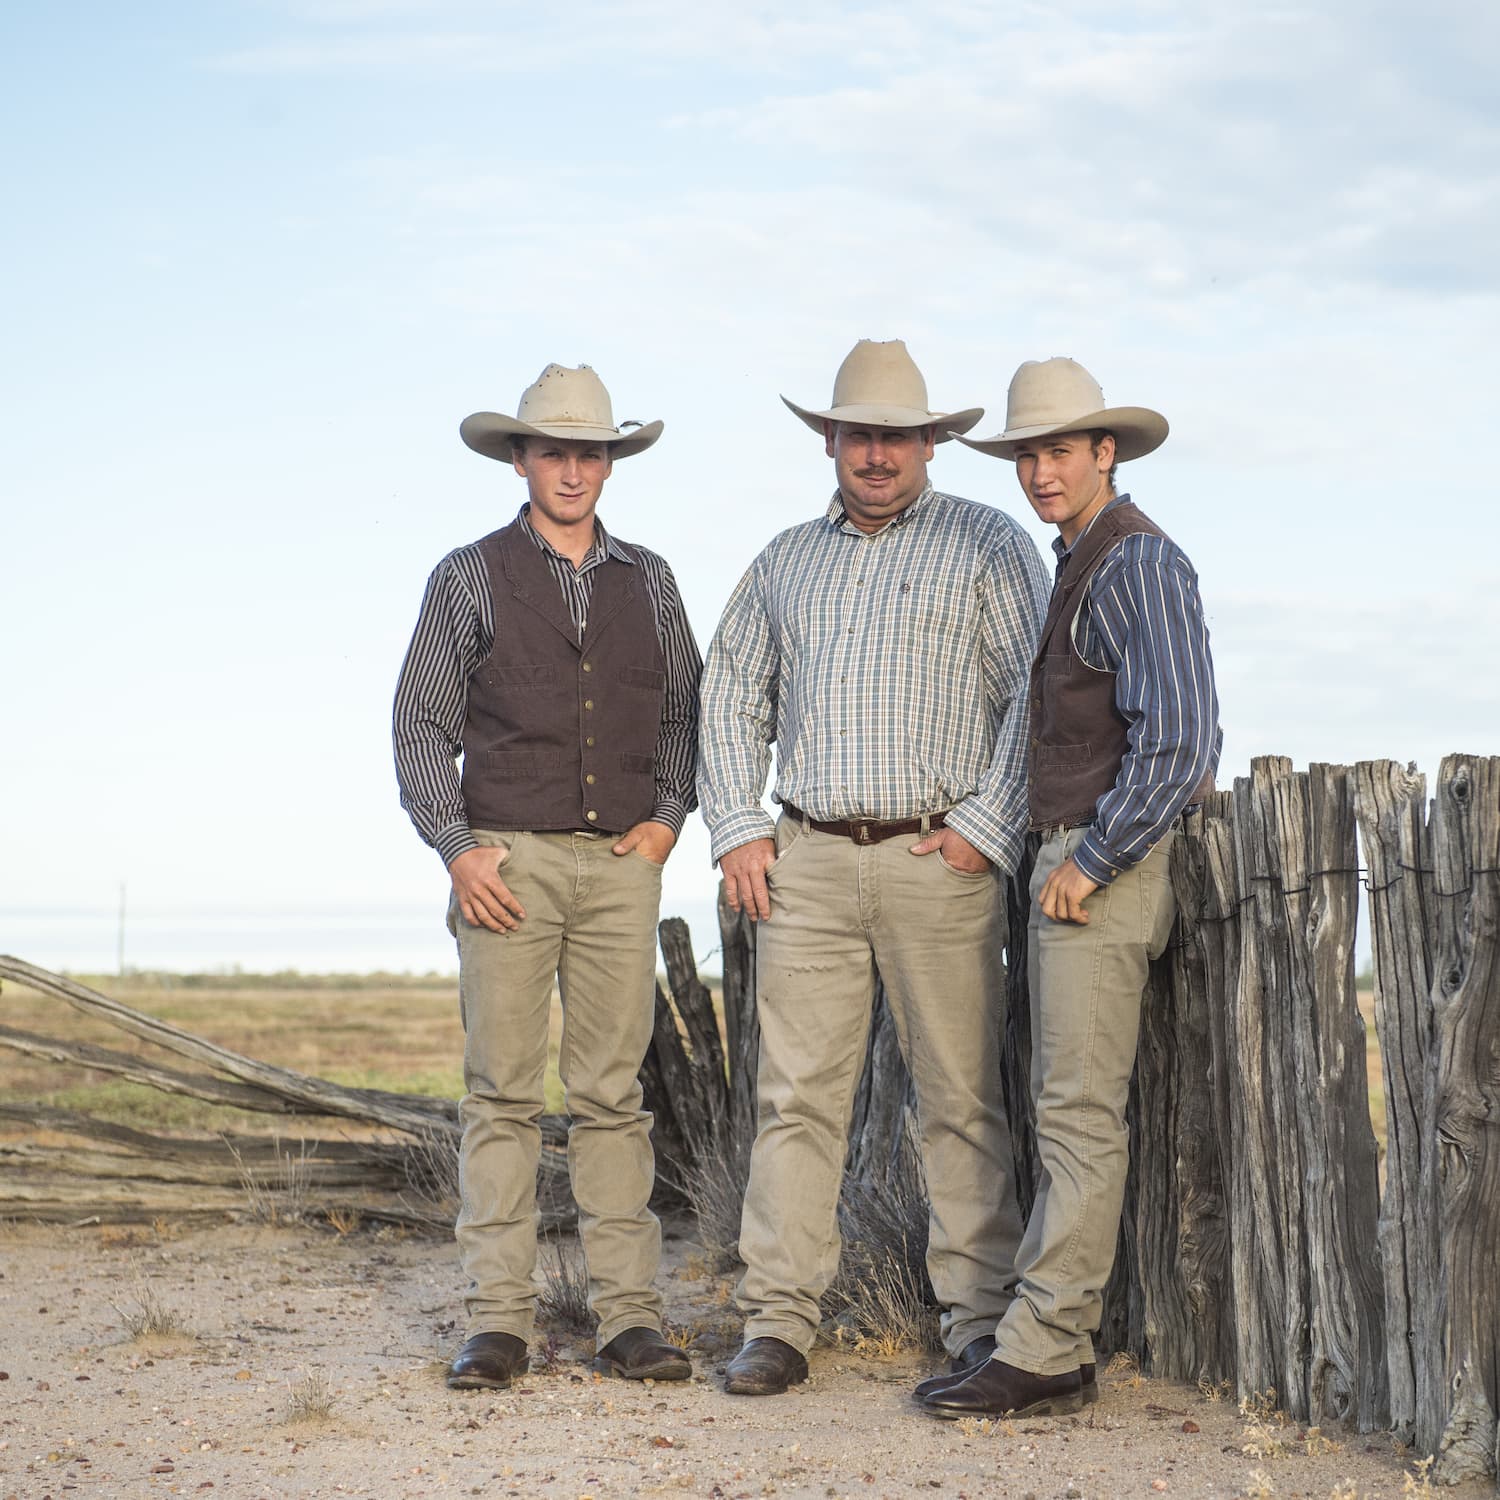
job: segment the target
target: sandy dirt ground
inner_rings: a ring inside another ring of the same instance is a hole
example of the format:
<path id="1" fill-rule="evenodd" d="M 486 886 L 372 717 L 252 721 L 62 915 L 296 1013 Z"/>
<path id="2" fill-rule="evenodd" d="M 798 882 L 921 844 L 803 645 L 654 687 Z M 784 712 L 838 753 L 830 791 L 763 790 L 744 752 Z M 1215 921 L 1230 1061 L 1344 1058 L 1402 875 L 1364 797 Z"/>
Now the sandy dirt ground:
<path id="1" fill-rule="evenodd" d="M 1388 1497 L 1422 1492 L 1406 1456 L 1384 1435 L 1318 1434 L 1246 1416 L 1234 1402 L 1116 1370 L 1101 1376 L 1101 1400 L 1076 1417 L 1010 1422 L 940 1422 L 918 1411 L 908 1392 L 934 1365 L 925 1354 L 880 1355 L 836 1345 L 814 1351 L 810 1382 L 781 1398 L 726 1397 L 718 1373 L 739 1342 L 728 1282 L 705 1272 L 689 1241 L 670 1227 L 663 1279 L 672 1323 L 693 1337 L 694 1380 L 654 1385 L 595 1378 L 589 1369 L 590 1339 L 538 1331 L 531 1374 L 506 1393 L 447 1391 L 442 1369 L 463 1336 L 457 1258 L 451 1242 L 392 1233 L 231 1224 L 210 1228 L 0 1227 L 0 1497 L 281 1496 L 730 1497 L 1058 1497 L 1173 1496 Z M 179 1331 L 131 1336 L 130 1325 L 152 1309 Z"/>

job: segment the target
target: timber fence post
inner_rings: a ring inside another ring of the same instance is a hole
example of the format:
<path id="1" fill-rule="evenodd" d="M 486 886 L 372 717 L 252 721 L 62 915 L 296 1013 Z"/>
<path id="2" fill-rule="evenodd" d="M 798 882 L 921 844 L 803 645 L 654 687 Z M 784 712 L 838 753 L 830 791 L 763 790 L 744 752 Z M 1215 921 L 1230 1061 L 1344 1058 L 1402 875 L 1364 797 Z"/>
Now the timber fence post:
<path id="1" fill-rule="evenodd" d="M 1434 1045 L 1424 1119 L 1425 1147 L 1419 1196 L 1421 1209 L 1439 1228 L 1437 1305 L 1443 1309 L 1447 1350 L 1441 1369 L 1446 1407 L 1434 1476 L 1447 1483 L 1500 1472 L 1496 1412 L 1500 1396 L 1500 1277 L 1496 1267 L 1500 1240 L 1500 757 L 1449 755 L 1441 763 L 1430 827 L 1436 918 L 1431 974 Z M 1426 1403 L 1419 1400 L 1419 1442 L 1427 1446 Z"/>
<path id="2" fill-rule="evenodd" d="M 1430 956 L 1433 915 L 1430 838 L 1426 822 L 1426 781 L 1413 767 L 1403 770 L 1391 760 L 1361 761 L 1355 769 L 1355 804 L 1367 872 L 1374 978 L 1375 1022 L 1381 1060 L 1386 1117 L 1385 1183 L 1378 1229 L 1385 1293 L 1386 1351 L 1392 1431 L 1406 1444 L 1422 1437 L 1431 1452 L 1441 1432 L 1443 1405 L 1441 1313 L 1438 1301 L 1438 1247 L 1436 1218 L 1422 1213 L 1420 1203 L 1425 1106 L 1433 1042 Z"/>

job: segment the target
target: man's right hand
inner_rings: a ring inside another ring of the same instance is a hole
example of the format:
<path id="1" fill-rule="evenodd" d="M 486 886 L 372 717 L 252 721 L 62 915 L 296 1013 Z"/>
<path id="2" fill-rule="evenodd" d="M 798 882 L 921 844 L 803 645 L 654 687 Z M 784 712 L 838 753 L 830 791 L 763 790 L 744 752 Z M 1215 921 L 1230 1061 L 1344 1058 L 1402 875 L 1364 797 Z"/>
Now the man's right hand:
<path id="1" fill-rule="evenodd" d="M 773 838 L 759 838 L 731 849 L 720 858 L 719 864 L 725 887 L 725 899 L 732 911 L 744 913 L 751 921 L 771 919 L 770 891 L 765 878 L 765 871 L 776 859 L 776 846 Z"/>
<path id="2" fill-rule="evenodd" d="M 458 898 L 463 917 L 472 926 L 482 926 L 497 932 L 514 931 L 526 915 L 521 904 L 499 876 L 499 868 L 508 853 L 496 847 L 478 847 L 457 855 L 448 866 L 454 891 Z"/>

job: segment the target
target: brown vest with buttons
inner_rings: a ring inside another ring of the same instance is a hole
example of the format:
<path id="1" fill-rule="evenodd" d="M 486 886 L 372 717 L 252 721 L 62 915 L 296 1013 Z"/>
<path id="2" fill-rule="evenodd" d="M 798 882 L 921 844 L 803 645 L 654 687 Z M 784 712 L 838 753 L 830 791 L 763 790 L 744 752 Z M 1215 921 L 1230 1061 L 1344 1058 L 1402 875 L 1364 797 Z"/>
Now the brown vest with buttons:
<path id="1" fill-rule="evenodd" d="M 596 568 L 585 633 L 581 645 L 562 593 L 536 543 L 515 523 L 480 540 L 494 603 L 495 637 L 491 651 L 469 680 L 463 738 L 462 789 L 470 827 L 502 830 L 601 830 L 618 833 L 651 816 L 656 805 L 655 756 L 665 693 L 665 661 L 649 596 L 638 568 L 610 556 Z"/>
<path id="2" fill-rule="evenodd" d="M 1166 535 L 1128 500 L 1100 514 L 1071 552 L 1054 588 L 1030 675 L 1031 732 L 1029 778 L 1030 827 L 1034 830 L 1091 823 L 1099 800 L 1115 786 L 1129 743 L 1129 722 L 1118 710 L 1115 699 L 1117 673 L 1094 669 L 1084 662 L 1073 642 L 1074 625 L 1092 577 L 1112 549 L 1129 534 Z M 1194 792 L 1194 802 L 1214 790 L 1211 772 Z"/>

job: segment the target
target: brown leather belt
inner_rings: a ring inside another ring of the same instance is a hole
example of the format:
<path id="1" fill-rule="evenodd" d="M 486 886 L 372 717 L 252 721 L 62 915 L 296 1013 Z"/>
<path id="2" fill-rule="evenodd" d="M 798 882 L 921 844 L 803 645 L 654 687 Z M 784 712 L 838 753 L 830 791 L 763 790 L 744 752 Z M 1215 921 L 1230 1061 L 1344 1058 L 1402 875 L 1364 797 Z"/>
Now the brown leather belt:
<path id="1" fill-rule="evenodd" d="M 784 814 L 796 820 L 803 822 L 814 831 L 847 838 L 858 844 L 877 843 L 893 837 L 922 832 L 923 818 L 888 821 L 865 819 L 822 821 L 811 818 L 792 804 L 782 803 Z M 945 813 L 927 814 L 926 822 L 929 831 L 946 827 Z"/>

